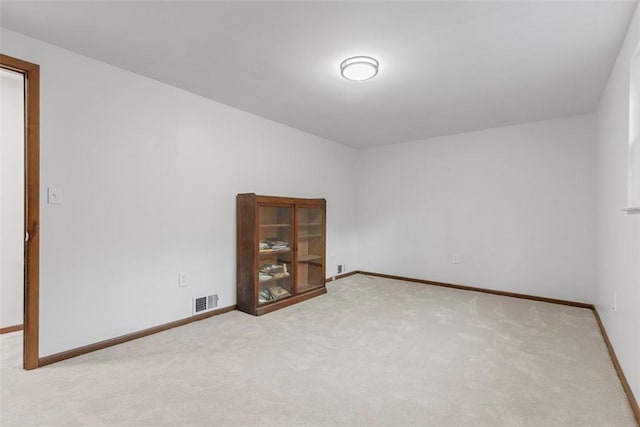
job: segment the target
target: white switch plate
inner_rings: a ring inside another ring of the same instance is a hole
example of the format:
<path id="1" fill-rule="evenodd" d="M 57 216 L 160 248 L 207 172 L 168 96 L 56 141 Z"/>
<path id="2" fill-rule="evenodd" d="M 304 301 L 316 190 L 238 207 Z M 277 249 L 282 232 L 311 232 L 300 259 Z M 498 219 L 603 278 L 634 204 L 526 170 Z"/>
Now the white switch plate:
<path id="1" fill-rule="evenodd" d="M 188 283 L 188 275 L 185 273 L 179 273 L 179 276 L 178 287 L 186 287 Z"/>
<path id="2" fill-rule="evenodd" d="M 53 187 L 49 187 L 47 195 L 48 195 L 48 204 L 53 205 L 58 205 L 62 204 L 62 188 Z"/>
<path id="3" fill-rule="evenodd" d="M 451 258 L 451 262 L 454 264 L 460 264 L 461 262 L 460 255 L 456 254 L 453 254 Z"/>

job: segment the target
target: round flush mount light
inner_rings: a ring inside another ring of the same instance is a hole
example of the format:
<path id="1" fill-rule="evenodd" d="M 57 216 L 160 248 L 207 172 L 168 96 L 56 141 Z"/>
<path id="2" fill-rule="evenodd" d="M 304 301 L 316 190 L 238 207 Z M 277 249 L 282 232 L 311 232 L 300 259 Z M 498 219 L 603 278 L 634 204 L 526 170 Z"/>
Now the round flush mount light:
<path id="1" fill-rule="evenodd" d="M 379 62 L 374 58 L 366 56 L 355 56 L 345 59 L 340 65 L 341 75 L 348 80 L 361 81 L 370 79 L 377 75 L 379 66 Z"/>

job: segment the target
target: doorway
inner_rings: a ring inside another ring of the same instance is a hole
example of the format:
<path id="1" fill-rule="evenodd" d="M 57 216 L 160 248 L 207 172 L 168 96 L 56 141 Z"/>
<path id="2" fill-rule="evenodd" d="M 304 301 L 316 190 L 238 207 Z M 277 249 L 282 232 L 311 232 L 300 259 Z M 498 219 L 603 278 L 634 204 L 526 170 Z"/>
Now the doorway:
<path id="1" fill-rule="evenodd" d="M 24 74 L 0 68 L 0 185 L 0 333 L 19 331 L 23 329 L 24 273 L 24 234 L 23 230 L 24 214 L 24 88 Z"/>
<path id="2" fill-rule="evenodd" d="M 39 65 L 8 56 L 0 54 L 0 68 L 22 75 L 24 100 L 23 113 L 24 131 L 23 135 L 24 145 L 23 177 L 24 193 L 23 201 L 24 205 L 23 221 L 24 239 L 23 251 L 24 257 L 23 284 L 23 369 L 36 369 L 39 365 L 39 239 Z"/>

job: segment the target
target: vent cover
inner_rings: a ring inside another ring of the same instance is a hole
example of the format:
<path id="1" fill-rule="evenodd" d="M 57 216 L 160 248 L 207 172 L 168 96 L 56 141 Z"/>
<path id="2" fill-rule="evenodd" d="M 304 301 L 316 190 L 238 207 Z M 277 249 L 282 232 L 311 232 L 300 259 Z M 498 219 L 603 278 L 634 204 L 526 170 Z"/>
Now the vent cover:
<path id="1" fill-rule="evenodd" d="M 218 303 L 218 297 L 219 296 L 216 294 L 206 296 L 198 297 L 193 297 L 193 314 L 197 314 L 209 311 L 217 307 Z"/>

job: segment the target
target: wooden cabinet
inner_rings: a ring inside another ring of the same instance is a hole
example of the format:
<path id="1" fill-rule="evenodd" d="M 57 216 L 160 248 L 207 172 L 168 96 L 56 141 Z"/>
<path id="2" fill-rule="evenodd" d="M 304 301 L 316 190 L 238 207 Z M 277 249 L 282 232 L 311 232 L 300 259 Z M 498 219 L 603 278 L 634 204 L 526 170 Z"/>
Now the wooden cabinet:
<path id="1" fill-rule="evenodd" d="M 325 282 L 326 205 L 325 199 L 306 199 L 256 195 L 252 193 L 237 194 L 237 306 L 239 310 L 255 315 L 260 315 L 326 293 Z"/>

